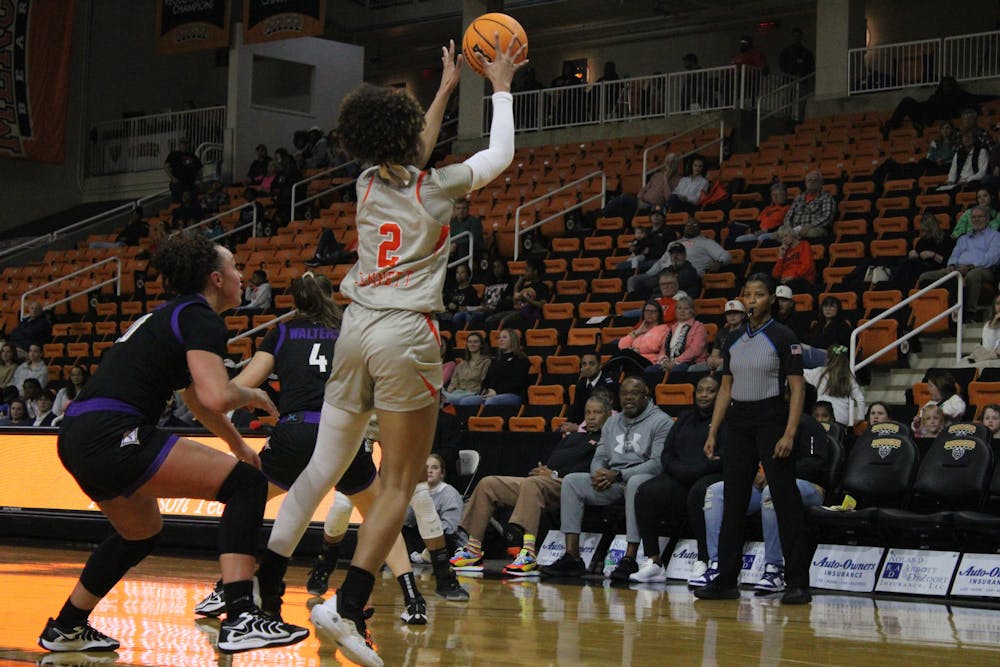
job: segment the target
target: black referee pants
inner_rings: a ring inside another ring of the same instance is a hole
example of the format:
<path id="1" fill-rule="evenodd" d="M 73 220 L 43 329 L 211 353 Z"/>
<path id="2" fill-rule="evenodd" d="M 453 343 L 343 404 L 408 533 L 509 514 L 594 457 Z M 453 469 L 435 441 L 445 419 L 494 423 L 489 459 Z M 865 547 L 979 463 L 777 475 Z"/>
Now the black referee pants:
<path id="1" fill-rule="evenodd" d="M 742 549 L 744 537 L 744 520 L 758 463 L 762 463 L 774 504 L 785 561 L 785 580 L 789 587 L 808 587 L 808 556 L 804 555 L 806 540 L 804 534 L 804 512 L 796 481 L 794 461 L 792 457 L 773 459 L 774 446 L 783 434 L 787 423 L 788 406 L 780 397 L 753 402 L 731 402 L 725 421 L 725 449 L 722 457 L 725 488 L 723 518 L 719 541 L 719 568 L 718 583 L 724 587 L 736 587 L 742 564 Z"/>

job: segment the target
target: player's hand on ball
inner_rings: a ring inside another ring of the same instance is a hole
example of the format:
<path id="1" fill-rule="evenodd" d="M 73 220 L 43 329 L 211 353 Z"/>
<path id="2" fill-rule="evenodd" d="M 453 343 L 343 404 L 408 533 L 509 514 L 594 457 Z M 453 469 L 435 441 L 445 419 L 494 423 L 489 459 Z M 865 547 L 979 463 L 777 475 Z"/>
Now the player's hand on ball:
<path id="1" fill-rule="evenodd" d="M 496 57 L 493 62 L 488 61 L 483 55 L 478 52 L 474 54 L 485 71 L 486 77 L 492 82 L 494 91 L 499 92 L 509 92 L 512 79 L 515 73 L 530 61 L 526 58 L 517 63 L 520 54 L 527 48 L 525 44 L 517 48 L 515 40 L 510 40 L 506 51 L 501 51 L 499 33 L 495 33 L 494 46 Z"/>

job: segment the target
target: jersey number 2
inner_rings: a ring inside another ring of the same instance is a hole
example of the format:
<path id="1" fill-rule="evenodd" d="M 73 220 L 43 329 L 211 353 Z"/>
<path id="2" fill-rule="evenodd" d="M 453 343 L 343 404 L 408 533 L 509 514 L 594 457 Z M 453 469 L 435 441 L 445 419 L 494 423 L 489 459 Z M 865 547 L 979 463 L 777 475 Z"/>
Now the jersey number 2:
<path id="1" fill-rule="evenodd" d="M 379 233 L 382 238 L 378 246 L 377 265 L 377 269 L 385 269 L 393 267 L 398 263 L 400 258 L 393 253 L 401 248 L 401 231 L 398 223 L 387 222 L 380 225 L 379 229 Z"/>
<path id="2" fill-rule="evenodd" d="M 312 348 L 308 361 L 309 365 L 317 366 L 320 373 L 327 373 L 327 356 L 320 354 L 321 347 L 321 343 L 315 343 Z"/>

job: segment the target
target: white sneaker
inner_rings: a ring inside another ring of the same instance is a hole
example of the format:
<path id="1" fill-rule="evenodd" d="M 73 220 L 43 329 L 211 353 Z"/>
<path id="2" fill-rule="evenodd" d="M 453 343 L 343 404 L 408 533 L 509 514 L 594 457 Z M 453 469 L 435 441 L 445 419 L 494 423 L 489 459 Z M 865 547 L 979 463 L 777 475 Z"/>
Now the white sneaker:
<path id="1" fill-rule="evenodd" d="M 718 574 L 718 562 L 712 561 L 702 574 L 698 576 L 690 578 L 688 581 L 688 586 L 694 588 L 698 588 L 706 586 L 714 581 Z"/>
<path id="2" fill-rule="evenodd" d="M 784 591 L 786 586 L 783 576 L 783 567 L 771 563 L 765 565 L 765 571 L 760 579 L 754 587 L 755 591 L 764 594 L 775 593 Z"/>
<path id="3" fill-rule="evenodd" d="M 690 577 L 692 579 L 699 577 L 708 569 L 708 562 L 697 560 L 699 561 L 695 561 L 691 568 Z"/>
<path id="4" fill-rule="evenodd" d="M 371 642 L 367 636 L 367 631 L 360 631 L 355 622 L 340 616 L 336 608 L 337 595 L 335 594 L 326 601 L 313 607 L 311 611 L 310 617 L 315 626 L 320 637 L 338 644 L 347 658 L 365 667 L 383 667 L 383 661 L 375 651 Z"/>
<path id="5" fill-rule="evenodd" d="M 629 580 L 634 582 L 653 583 L 658 583 L 665 582 L 667 579 L 665 568 L 650 558 L 646 558 L 638 571 L 629 575 Z"/>

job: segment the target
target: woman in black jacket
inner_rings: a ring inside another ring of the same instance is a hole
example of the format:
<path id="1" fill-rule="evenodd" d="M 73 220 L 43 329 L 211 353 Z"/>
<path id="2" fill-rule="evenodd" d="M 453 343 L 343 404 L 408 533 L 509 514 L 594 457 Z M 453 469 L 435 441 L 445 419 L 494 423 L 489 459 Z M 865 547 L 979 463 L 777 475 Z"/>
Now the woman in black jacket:
<path id="1" fill-rule="evenodd" d="M 453 401 L 453 405 L 496 405 L 519 406 L 529 383 L 530 362 L 521 348 L 519 333 L 513 329 L 506 328 L 501 330 L 498 336 L 497 357 L 492 361 L 482 384 L 483 390 L 481 394 L 459 398 Z"/>

